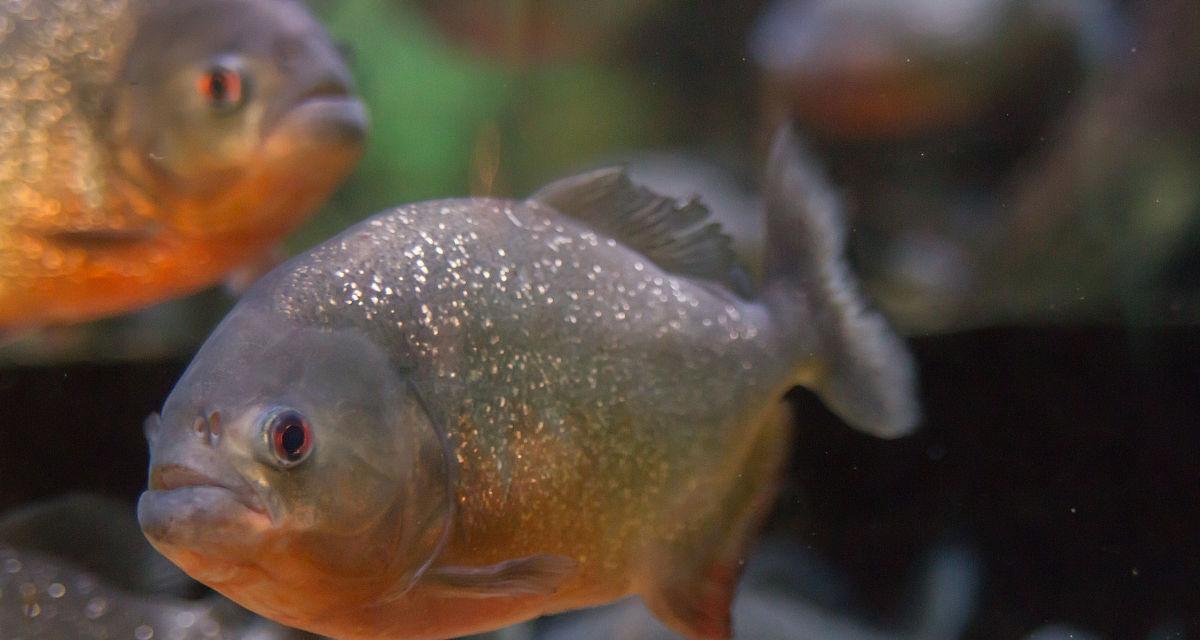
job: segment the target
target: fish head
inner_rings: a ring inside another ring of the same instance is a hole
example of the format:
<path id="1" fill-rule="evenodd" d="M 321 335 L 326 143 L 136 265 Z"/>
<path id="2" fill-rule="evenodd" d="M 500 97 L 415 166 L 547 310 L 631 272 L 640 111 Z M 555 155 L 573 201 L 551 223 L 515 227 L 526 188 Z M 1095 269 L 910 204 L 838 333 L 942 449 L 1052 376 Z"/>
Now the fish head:
<path id="1" fill-rule="evenodd" d="M 143 10 L 109 98 L 108 135 L 120 180 L 115 181 L 131 191 L 130 199 L 158 209 L 158 215 L 184 235 L 279 236 L 293 228 L 331 193 L 362 156 L 368 120 L 363 103 L 355 96 L 351 74 L 324 30 L 298 2 L 291 0 L 157 0 Z"/>
<path id="2" fill-rule="evenodd" d="M 407 591 L 444 545 L 452 511 L 447 450 L 404 373 L 372 342 L 356 332 L 300 326 L 264 309 L 249 309 L 240 304 L 208 340 L 165 402 L 161 416 L 151 416 L 146 426 L 151 452 L 149 486 L 139 501 L 138 520 L 152 544 L 187 573 L 251 609 L 272 617 L 298 611 L 317 612 L 366 604 Z"/>

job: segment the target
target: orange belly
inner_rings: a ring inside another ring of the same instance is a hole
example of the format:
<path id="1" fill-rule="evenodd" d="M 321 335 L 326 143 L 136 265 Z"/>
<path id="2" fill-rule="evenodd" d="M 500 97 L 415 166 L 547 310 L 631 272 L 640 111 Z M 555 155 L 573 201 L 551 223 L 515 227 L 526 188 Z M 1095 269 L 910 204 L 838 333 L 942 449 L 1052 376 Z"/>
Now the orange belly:
<path id="1" fill-rule="evenodd" d="M 82 322 L 142 308 L 163 300 L 191 293 L 213 284 L 239 265 L 266 254 L 272 241 L 264 239 L 246 239 L 215 241 L 210 238 L 184 238 L 167 233 L 148 240 L 100 242 L 87 245 L 53 241 L 30 235 L 15 233 L 0 237 L 0 330 Z"/>

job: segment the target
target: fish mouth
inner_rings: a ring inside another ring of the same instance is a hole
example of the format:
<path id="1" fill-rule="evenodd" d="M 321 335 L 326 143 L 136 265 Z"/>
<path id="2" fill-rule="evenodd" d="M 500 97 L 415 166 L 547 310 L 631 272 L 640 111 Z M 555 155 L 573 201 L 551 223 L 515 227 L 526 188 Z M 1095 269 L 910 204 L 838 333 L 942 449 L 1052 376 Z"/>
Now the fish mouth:
<path id="1" fill-rule="evenodd" d="M 349 146 L 361 145 L 367 134 L 368 118 L 364 104 L 352 91 L 348 81 L 338 76 L 332 75 L 315 81 L 287 102 L 287 106 L 268 120 L 267 138 L 284 137 L 294 140 L 299 137 L 305 137 L 315 141 L 334 142 Z"/>
<path id="2" fill-rule="evenodd" d="M 145 536 L 158 551 L 202 581 L 216 581 L 224 579 L 249 565 L 275 527 L 263 501 L 256 496 L 248 485 L 240 486 L 222 482 L 196 470 L 176 464 L 163 464 L 152 467 L 149 487 L 138 500 L 137 513 L 139 524 Z"/>
<path id="3" fill-rule="evenodd" d="M 351 98 L 350 86 L 340 78 L 330 77 L 319 81 L 313 85 L 299 96 L 295 103 L 299 104 L 311 99 L 322 98 Z"/>
<path id="4" fill-rule="evenodd" d="M 179 464 L 159 464 L 151 469 L 148 493 L 159 492 L 177 492 L 201 489 L 221 491 L 225 492 L 247 509 L 260 515 L 269 517 L 269 513 L 265 504 L 249 485 L 243 484 L 223 483 L 201 472 Z"/>

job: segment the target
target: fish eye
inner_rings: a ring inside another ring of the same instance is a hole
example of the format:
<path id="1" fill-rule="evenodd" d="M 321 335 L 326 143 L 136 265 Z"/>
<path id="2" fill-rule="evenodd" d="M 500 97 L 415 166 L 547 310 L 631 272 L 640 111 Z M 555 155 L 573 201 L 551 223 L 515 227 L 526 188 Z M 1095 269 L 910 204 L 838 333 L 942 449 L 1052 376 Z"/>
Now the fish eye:
<path id="1" fill-rule="evenodd" d="M 303 415 L 293 409 L 277 410 L 270 414 L 264 424 L 264 438 L 277 462 L 286 467 L 294 466 L 305 460 L 311 452 L 313 444 L 313 433 L 310 425 Z"/>
<path id="2" fill-rule="evenodd" d="M 238 69 L 236 65 L 225 62 L 218 62 L 210 65 L 200 76 L 197 81 L 197 90 L 213 110 L 219 113 L 228 113 L 236 110 L 245 103 L 247 96 L 247 83 L 243 72 Z"/>

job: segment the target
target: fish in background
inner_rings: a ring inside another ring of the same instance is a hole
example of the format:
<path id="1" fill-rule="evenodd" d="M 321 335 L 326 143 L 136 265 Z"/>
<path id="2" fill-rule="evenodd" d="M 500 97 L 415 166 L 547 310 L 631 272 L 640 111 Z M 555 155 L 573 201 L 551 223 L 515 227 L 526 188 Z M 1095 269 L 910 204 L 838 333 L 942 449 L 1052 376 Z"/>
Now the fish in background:
<path id="1" fill-rule="evenodd" d="M 271 623 L 202 588 L 154 551 L 142 536 L 131 508 L 113 500 L 93 495 L 71 495 L 15 510 L 0 517 L 0 636 L 8 640 L 112 639 L 223 640 L 302 640 L 316 637 Z"/>
<path id="2" fill-rule="evenodd" d="M 1107 3 L 1078 0 L 1040 2 L 1025 0 L 854 0 L 849 2 L 776 0 L 767 6 L 750 38 L 751 57 L 762 71 L 765 130 L 790 120 L 819 147 L 846 199 L 854 230 L 850 252 L 868 290 L 904 330 L 915 334 L 959 329 L 979 319 L 964 317 L 973 297 L 995 283 L 985 264 L 1007 221 L 999 201 L 1012 162 L 1030 152 L 1082 82 L 1084 70 L 1096 67 L 1117 32 Z M 994 317 L 1006 315 L 1004 308 L 981 312 Z"/>
<path id="3" fill-rule="evenodd" d="M 1142 300 L 1148 290 L 1159 290 L 1174 257 L 1194 252 L 1198 192 L 1183 177 L 1200 167 L 1200 125 L 1187 105 L 1196 101 L 1199 22 L 1189 2 L 1115 4 L 1104 0 L 920 0 L 774 1 L 762 15 L 751 37 L 751 56 L 763 75 L 764 132 L 790 121 L 813 143 L 845 198 L 851 227 L 850 256 L 871 295 L 907 333 L 937 333 L 998 324 L 1125 320 L 1141 308 L 1143 318 L 1159 322 L 1168 305 Z"/>
<path id="4" fill-rule="evenodd" d="M 300 3 L 292 0 L 81 0 L 77 2 L 8 2 L 0 6 L 0 330 L 8 333 L 41 326 L 75 323 L 125 312 L 197 290 L 270 259 L 272 248 L 325 200 L 358 161 L 367 127 L 364 107 L 352 93 L 350 75 L 325 32 Z"/>
<path id="5" fill-rule="evenodd" d="M 780 465 L 789 448 L 790 419 L 783 396 L 797 383 L 810 387 L 852 426 L 881 438 L 907 435 L 919 419 L 911 357 L 880 316 L 867 310 L 841 257 L 843 230 L 821 178 L 786 131 L 772 148 L 764 199 L 770 240 L 761 295 L 743 299 L 728 286 L 733 259 L 728 240 L 698 202 L 680 203 L 634 186 L 620 169 L 598 170 L 551 183 L 525 201 L 479 198 L 425 202 L 380 213 L 261 278 L 212 334 L 146 430 L 152 454 L 148 489 L 139 500 L 139 523 L 154 546 L 191 575 L 248 608 L 284 624 L 340 638 L 440 638 L 495 629 L 538 616 L 638 595 L 664 624 L 692 638 L 729 638 L 729 607 L 747 548 L 774 495 Z"/>
<path id="6" fill-rule="evenodd" d="M 1119 29 L 1113 7 L 1105 0 L 772 0 L 763 11 L 750 36 L 749 54 L 764 76 L 767 131 L 792 117 L 809 136 L 847 140 L 900 139 L 970 127 L 1013 105 L 1015 95 L 1030 89 L 1045 89 L 1038 82 L 1065 81 L 1073 86 L 1080 69 L 1096 64 L 1111 47 Z M 1057 93 L 1041 101 L 1065 99 Z"/>

